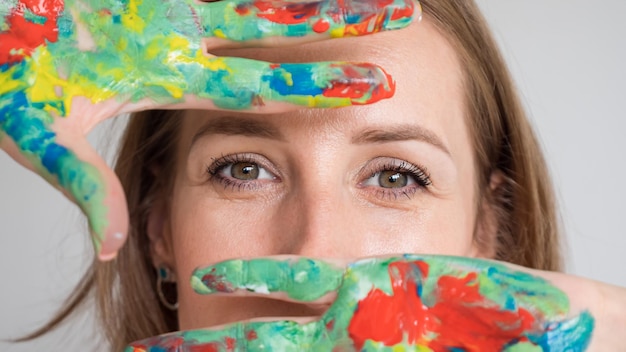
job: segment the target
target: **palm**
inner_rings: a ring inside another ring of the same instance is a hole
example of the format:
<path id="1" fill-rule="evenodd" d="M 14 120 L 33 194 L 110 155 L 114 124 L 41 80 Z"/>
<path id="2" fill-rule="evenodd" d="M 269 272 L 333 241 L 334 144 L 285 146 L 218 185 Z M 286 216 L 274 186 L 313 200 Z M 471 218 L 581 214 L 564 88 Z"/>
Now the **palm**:
<path id="1" fill-rule="evenodd" d="M 102 120 L 123 113 L 154 108 L 256 109 L 260 111 L 285 110 L 290 106 L 329 107 L 371 103 L 393 95 L 393 84 L 381 68 L 368 64 L 328 63 L 302 64 L 273 64 L 237 58 L 213 57 L 206 53 L 208 47 L 225 44 L 227 40 L 263 44 L 264 38 L 295 37 L 300 41 L 350 35 L 360 35 L 407 26 L 413 18 L 417 3 L 411 0 L 397 0 L 381 5 L 376 1 L 351 2 L 347 5 L 341 1 L 313 1 L 306 3 L 240 0 L 204 4 L 191 0 L 129 0 L 46 0 L 42 1 L 14 0 L 0 4 L 0 127 L 0 146 L 21 163 L 33 169 L 62 190 L 80 206 L 89 218 L 97 250 L 113 233 L 126 234 L 127 215 L 120 185 L 113 173 L 85 141 L 84 135 Z M 106 252 L 114 252 L 121 243 L 114 243 Z"/>

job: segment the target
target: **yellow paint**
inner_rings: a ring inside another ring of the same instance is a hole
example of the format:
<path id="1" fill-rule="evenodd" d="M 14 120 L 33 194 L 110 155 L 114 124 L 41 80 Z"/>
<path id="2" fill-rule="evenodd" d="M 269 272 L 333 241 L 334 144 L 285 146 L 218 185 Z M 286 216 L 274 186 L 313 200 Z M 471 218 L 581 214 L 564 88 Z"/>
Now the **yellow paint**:
<path id="1" fill-rule="evenodd" d="M 138 7 L 142 4 L 143 0 L 130 0 L 128 4 L 127 11 L 121 15 L 121 21 L 124 26 L 125 27 L 137 33 L 142 33 L 146 26 L 145 19 L 144 21 L 145 15 L 139 15 Z"/>
<path id="2" fill-rule="evenodd" d="M 57 101 L 59 100 L 54 87 L 57 86 L 64 88 L 68 83 L 59 77 L 53 61 L 53 57 L 46 47 L 39 46 L 33 53 L 32 58 L 26 58 L 24 62 L 30 69 L 26 71 L 30 78 L 29 86 L 24 90 L 29 100 L 34 103 L 43 103 Z"/>
<path id="3" fill-rule="evenodd" d="M 343 38 L 345 35 L 345 27 L 340 27 L 338 28 L 332 29 L 330 32 L 331 38 Z"/>
<path id="4" fill-rule="evenodd" d="M 213 31 L 213 35 L 218 38 L 227 39 L 227 37 L 221 29 L 218 28 Z"/>
<path id="5" fill-rule="evenodd" d="M 180 36 L 166 36 L 165 40 L 169 47 L 171 51 L 175 50 L 179 51 L 188 52 L 197 47 L 196 45 L 192 45 L 188 39 L 184 37 Z"/>
<path id="6" fill-rule="evenodd" d="M 160 87 L 164 89 L 174 98 L 178 99 L 182 98 L 187 87 L 181 86 L 180 82 L 173 79 L 167 81 L 152 81 L 149 86 L 155 86 Z"/>
<path id="7" fill-rule="evenodd" d="M 126 50 L 128 46 L 128 41 L 126 37 L 122 37 L 119 41 L 116 42 L 115 47 L 121 52 L 122 52 Z"/>
<path id="8" fill-rule="evenodd" d="M 145 47 L 145 56 L 146 60 L 154 60 L 159 54 L 163 54 L 163 42 L 160 40 L 151 40 Z"/>
<path id="9" fill-rule="evenodd" d="M 12 78 L 15 73 L 16 69 L 19 65 L 14 65 L 5 72 L 0 74 L 0 96 L 8 93 L 14 91 L 20 90 L 20 88 L 24 88 L 26 86 L 22 80 L 15 80 Z"/>
<path id="10" fill-rule="evenodd" d="M 212 71 L 217 71 L 224 70 L 232 74 L 232 69 L 228 66 L 224 58 L 220 57 L 209 58 L 204 55 L 201 50 L 196 50 L 194 55 L 190 57 L 182 55 L 176 57 L 172 60 L 180 63 L 180 62 L 188 64 L 193 63 L 200 65 L 205 68 Z"/>
<path id="11" fill-rule="evenodd" d="M 328 100 L 328 98 L 321 95 L 320 96 L 310 97 L 309 107 L 315 107 L 328 106 L 330 107 L 331 105 Z M 332 106 L 350 106 L 353 104 L 352 103 L 351 99 L 346 97 L 347 98 L 333 98 Z"/>
<path id="12" fill-rule="evenodd" d="M 285 81 L 286 85 L 291 86 L 295 85 L 294 84 L 293 79 L 293 75 L 289 72 L 285 71 L 282 77 Z"/>
<path id="13" fill-rule="evenodd" d="M 358 36 L 360 33 L 357 27 L 352 25 L 353 26 L 347 26 L 345 29 L 344 36 Z"/>

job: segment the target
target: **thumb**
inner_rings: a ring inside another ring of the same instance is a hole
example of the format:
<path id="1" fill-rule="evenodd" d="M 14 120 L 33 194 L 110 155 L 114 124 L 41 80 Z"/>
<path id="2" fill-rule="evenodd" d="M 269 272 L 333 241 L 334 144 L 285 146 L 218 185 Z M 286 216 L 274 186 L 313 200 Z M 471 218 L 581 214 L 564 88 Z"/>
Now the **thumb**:
<path id="1" fill-rule="evenodd" d="M 27 111 L 12 111 L 12 118 L 1 122 L 0 126 L 9 138 L 2 138 L 0 145 L 14 160 L 43 177 L 46 181 L 61 191 L 67 197 L 79 206 L 88 219 L 94 247 L 101 261 L 113 259 L 125 241 L 128 229 L 128 216 L 125 196 L 118 178 L 103 159 L 87 141 L 83 132 L 64 125 L 69 123 L 68 119 L 58 119 L 52 124 L 45 123 L 42 119 L 30 117 Z"/>
<path id="2" fill-rule="evenodd" d="M 88 219 L 92 236 L 93 244 L 99 259 L 104 261 L 113 259 L 126 240 L 128 228 L 128 213 L 125 195 L 118 177 L 105 161 L 88 142 L 82 133 L 74 134 L 65 129 L 57 135 L 57 146 L 48 149 L 59 149 L 58 153 L 49 153 L 44 160 L 44 166 L 48 169 L 48 165 L 52 166 L 51 171 L 55 174 L 58 187 L 79 206 Z"/>

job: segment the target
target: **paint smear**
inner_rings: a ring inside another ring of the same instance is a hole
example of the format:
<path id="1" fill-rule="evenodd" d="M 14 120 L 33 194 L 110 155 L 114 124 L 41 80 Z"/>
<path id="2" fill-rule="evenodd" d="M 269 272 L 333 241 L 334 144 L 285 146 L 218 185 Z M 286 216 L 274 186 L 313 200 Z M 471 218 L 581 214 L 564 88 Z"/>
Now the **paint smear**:
<path id="1" fill-rule="evenodd" d="M 584 351 L 590 343 L 595 319 L 586 311 L 574 317 L 569 310 L 569 301 L 564 293 L 541 278 L 510 269 L 498 263 L 475 259 L 454 257 L 405 255 L 401 257 L 363 260 L 350 265 L 343 274 L 336 267 L 322 261 L 310 259 L 286 260 L 257 259 L 228 261 L 196 271 L 191 285 L 202 294 L 225 293 L 248 290 L 258 293 L 285 293 L 290 297 L 309 302 L 337 288 L 337 299 L 319 321 L 303 324 L 287 321 L 272 322 L 236 323 L 222 330 L 201 330 L 174 333 L 131 344 L 126 351 L 172 351 L 176 349 L 160 349 L 174 344 L 186 351 L 209 346 L 217 351 L 280 351 L 303 350 L 330 351 L 399 351 L 408 349 L 422 351 Z M 225 342 L 227 337 L 231 337 L 229 346 Z"/>
<path id="2" fill-rule="evenodd" d="M 373 103 L 394 95 L 393 80 L 379 67 L 371 64 L 323 63 L 280 65 L 235 58 L 207 58 L 202 51 L 201 39 L 213 36 L 239 41 L 281 36 L 299 36 L 327 32 L 331 36 L 360 35 L 405 27 L 415 18 L 416 7 L 414 1 L 314 1 L 296 4 L 284 2 L 250 1 L 203 3 L 191 0 L 13 0 L 0 3 L 0 130 L 11 138 L 44 178 L 56 182 L 72 196 L 88 217 L 94 234 L 94 245 L 99 251 L 107 227 L 108 208 L 103 204 L 106 192 L 102 176 L 96 168 L 79 159 L 73 151 L 58 142 L 53 126 L 56 119 L 72 116 L 72 103 L 76 97 L 87 98 L 93 105 L 114 99 L 121 105 L 149 98 L 159 104 L 181 103 L 186 95 L 211 100 L 220 108 L 241 110 L 263 105 L 265 101 L 278 101 L 310 107 L 335 107 Z M 346 30 L 349 26 L 360 26 L 356 33 Z"/>

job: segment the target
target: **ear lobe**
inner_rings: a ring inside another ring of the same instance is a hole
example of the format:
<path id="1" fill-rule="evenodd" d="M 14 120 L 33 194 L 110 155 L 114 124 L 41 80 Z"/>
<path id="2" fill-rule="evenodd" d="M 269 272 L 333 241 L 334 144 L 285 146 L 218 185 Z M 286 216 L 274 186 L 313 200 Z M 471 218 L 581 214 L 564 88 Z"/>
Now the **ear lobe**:
<path id="1" fill-rule="evenodd" d="M 495 258 L 498 250 L 498 233 L 500 230 L 502 215 L 502 205 L 497 203 L 501 200 L 499 196 L 506 182 L 506 177 L 501 170 L 496 170 L 491 173 L 488 187 L 484 191 L 481 198 L 478 211 L 474 237 L 474 247 L 472 251 L 474 256 L 489 259 Z"/>
<path id="2" fill-rule="evenodd" d="M 174 259 L 168 222 L 166 219 L 168 219 L 167 208 L 164 201 L 160 200 L 154 202 L 153 206 L 150 209 L 147 218 L 146 230 L 150 244 L 150 251 L 153 264 L 156 267 L 165 264 L 172 268 L 174 267 Z"/>

